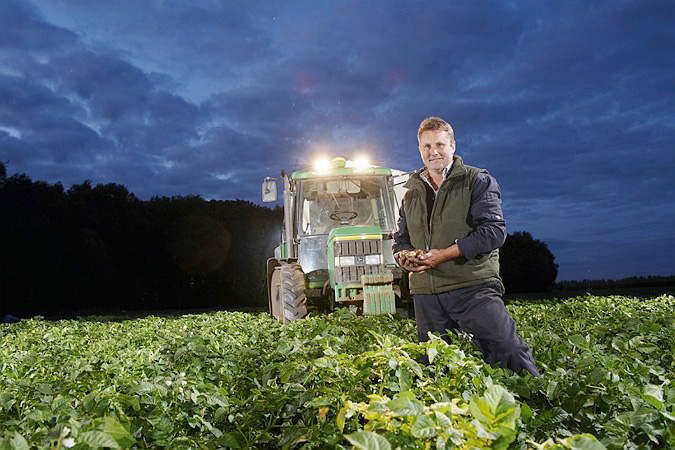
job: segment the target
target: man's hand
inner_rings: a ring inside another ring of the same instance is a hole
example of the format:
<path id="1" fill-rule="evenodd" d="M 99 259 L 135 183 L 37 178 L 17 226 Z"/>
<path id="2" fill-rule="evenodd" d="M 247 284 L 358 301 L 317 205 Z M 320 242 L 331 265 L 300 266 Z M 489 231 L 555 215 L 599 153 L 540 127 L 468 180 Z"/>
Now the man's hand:
<path id="1" fill-rule="evenodd" d="M 413 271 L 412 268 L 418 267 L 419 257 L 425 254 L 425 250 L 417 249 L 415 250 L 402 250 L 394 254 L 394 256 L 402 267 L 409 271 Z"/>
<path id="2" fill-rule="evenodd" d="M 394 256 L 399 262 L 402 267 L 406 270 L 412 272 L 422 272 L 428 269 L 427 268 L 419 265 L 423 262 L 419 258 L 425 253 L 419 249 L 417 252 L 420 256 L 414 256 L 416 251 L 402 251 L 395 254 Z"/>
<path id="3" fill-rule="evenodd" d="M 423 273 L 443 262 L 462 256 L 461 250 L 459 249 L 458 245 L 454 244 L 449 247 L 444 249 L 432 249 L 425 253 L 417 257 L 410 256 L 406 257 L 402 252 L 397 253 L 395 256 L 399 261 L 404 269 L 411 272 Z"/>
<path id="4" fill-rule="evenodd" d="M 419 273 L 423 273 L 431 267 L 427 265 L 421 259 L 417 258 L 408 258 L 402 263 L 402 267 L 407 271 Z"/>

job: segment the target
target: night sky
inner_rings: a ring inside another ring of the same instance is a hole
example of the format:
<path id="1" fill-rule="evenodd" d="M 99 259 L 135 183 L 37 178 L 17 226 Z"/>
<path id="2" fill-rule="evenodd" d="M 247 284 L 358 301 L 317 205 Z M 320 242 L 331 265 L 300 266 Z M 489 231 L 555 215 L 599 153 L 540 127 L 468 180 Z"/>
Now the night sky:
<path id="1" fill-rule="evenodd" d="M 67 188 L 88 179 L 95 183 L 121 183 L 143 200 L 154 196 L 199 195 L 207 199 L 242 199 L 259 203 L 262 178 L 309 164 L 317 155 L 354 157 L 363 154 L 379 165 L 410 171 L 422 166 L 415 135 L 422 118 L 443 116 L 455 129 L 458 153 L 467 164 L 487 168 L 501 185 L 508 231 L 528 231 L 548 244 L 560 266 L 558 280 L 675 274 L 675 1 L 660 1 L 372 1 L 185 1 L 0 0 L 0 161 L 8 163 L 8 174 L 25 173 L 35 180 L 60 181 Z"/>

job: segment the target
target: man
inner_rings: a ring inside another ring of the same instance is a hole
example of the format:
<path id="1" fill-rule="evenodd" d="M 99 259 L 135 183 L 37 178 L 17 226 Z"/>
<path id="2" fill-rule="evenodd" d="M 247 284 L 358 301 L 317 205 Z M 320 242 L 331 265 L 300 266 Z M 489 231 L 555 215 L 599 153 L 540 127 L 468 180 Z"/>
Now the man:
<path id="1" fill-rule="evenodd" d="M 497 363 L 518 373 L 526 370 L 535 377 L 540 376 L 528 346 L 517 334 L 515 323 L 506 310 L 502 298 L 504 288 L 500 278 L 498 248 L 505 242 L 506 230 L 501 207 L 501 195 L 497 182 L 486 170 L 464 165 L 462 159 L 455 155 L 455 143 L 453 128 L 441 118 L 431 117 L 422 122 L 418 131 L 419 150 L 425 166 L 410 177 L 405 186 L 408 190 L 401 205 L 398 231 L 394 235 L 394 251 L 399 264 L 411 273 L 410 290 L 413 295 L 419 342 L 428 340 L 428 332 L 438 332 L 450 343 L 447 331 L 462 330 L 470 334 L 490 365 Z M 400 251 L 421 249 L 425 254 L 407 257 Z"/>

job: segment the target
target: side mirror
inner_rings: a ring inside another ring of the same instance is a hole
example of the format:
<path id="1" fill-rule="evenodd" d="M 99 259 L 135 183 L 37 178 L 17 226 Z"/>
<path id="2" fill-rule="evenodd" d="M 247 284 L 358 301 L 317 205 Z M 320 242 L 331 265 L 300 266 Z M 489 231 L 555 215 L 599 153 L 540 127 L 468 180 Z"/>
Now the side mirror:
<path id="1" fill-rule="evenodd" d="M 262 202 L 277 202 L 277 185 L 276 180 L 268 178 L 263 181 L 262 188 Z"/>

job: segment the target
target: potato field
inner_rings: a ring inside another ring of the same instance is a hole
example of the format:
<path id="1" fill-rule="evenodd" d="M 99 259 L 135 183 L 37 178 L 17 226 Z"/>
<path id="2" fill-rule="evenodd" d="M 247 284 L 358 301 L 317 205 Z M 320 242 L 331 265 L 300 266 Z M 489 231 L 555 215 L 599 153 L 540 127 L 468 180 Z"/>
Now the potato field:
<path id="1" fill-rule="evenodd" d="M 507 305 L 543 374 L 539 380 L 485 365 L 468 335 L 456 336 L 451 346 L 438 338 L 418 345 L 413 320 L 360 316 L 347 309 L 303 319 L 285 327 L 263 313 L 223 312 L 175 317 L 149 317 L 133 320 L 93 317 L 52 322 L 37 318 L 0 326 L 0 449 L 59 448 L 160 448 L 181 449 L 250 448 L 439 449 L 462 448 L 568 449 L 675 448 L 675 297 L 664 296 L 645 299 L 615 296 L 587 296 L 564 300 L 516 300 Z M 431 364 L 419 362 L 425 353 Z"/>

